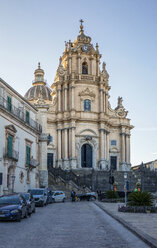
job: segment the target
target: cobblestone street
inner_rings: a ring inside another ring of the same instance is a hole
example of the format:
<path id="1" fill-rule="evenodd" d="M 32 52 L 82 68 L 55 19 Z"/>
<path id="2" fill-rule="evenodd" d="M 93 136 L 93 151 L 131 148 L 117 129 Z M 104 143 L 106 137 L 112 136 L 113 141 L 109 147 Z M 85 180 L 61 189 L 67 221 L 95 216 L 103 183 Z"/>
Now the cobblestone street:
<path id="1" fill-rule="evenodd" d="M 68 202 L 64 203 L 52 204 L 42 208 L 37 208 L 36 214 L 32 214 L 31 218 L 23 219 L 20 223 L 14 222 L 0 222 L 0 248 L 17 248 L 21 247 L 26 248 L 35 247 L 48 248 L 50 247 L 55 248 L 100 248 L 104 247 L 111 248 L 132 248 L 130 247 L 139 248 L 146 248 L 148 246 L 127 230 L 116 221 L 106 214 L 97 206 L 92 202 L 79 202 L 75 203 Z"/>

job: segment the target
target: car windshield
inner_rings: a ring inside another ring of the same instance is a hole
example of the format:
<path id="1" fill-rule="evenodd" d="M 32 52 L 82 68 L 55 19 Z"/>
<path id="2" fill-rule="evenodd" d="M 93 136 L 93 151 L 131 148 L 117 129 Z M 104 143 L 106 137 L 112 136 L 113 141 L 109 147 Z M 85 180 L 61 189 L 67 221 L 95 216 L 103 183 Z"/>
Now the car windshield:
<path id="1" fill-rule="evenodd" d="M 44 191 L 42 190 L 29 190 L 30 193 L 32 193 L 32 195 L 43 195 Z"/>
<path id="2" fill-rule="evenodd" d="M 0 205 L 3 204 L 19 204 L 20 203 L 20 199 L 19 196 L 2 196 L 4 197 L 0 197 Z"/>
<path id="3" fill-rule="evenodd" d="M 25 193 L 21 195 L 27 200 L 29 200 L 29 195 L 30 197 L 29 193 Z"/>

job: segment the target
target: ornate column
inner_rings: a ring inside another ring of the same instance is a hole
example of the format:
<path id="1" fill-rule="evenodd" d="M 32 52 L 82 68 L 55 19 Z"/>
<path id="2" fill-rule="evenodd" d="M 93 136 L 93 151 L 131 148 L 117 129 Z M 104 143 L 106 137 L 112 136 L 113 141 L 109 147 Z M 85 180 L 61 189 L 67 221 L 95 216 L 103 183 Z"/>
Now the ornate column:
<path id="1" fill-rule="evenodd" d="M 78 61 L 78 74 L 81 74 L 81 70 L 80 59 L 81 57 L 79 53 L 77 57 Z"/>
<path id="2" fill-rule="evenodd" d="M 121 163 L 125 163 L 125 133 L 121 133 L 121 150 L 122 148 L 121 153 Z"/>
<path id="3" fill-rule="evenodd" d="M 66 112 L 68 108 L 67 107 L 67 93 L 68 87 L 67 89 L 67 84 L 65 84 L 64 87 L 64 111 Z"/>
<path id="4" fill-rule="evenodd" d="M 106 131 L 106 159 L 108 162 L 109 164 L 109 133 L 110 132 Z"/>
<path id="5" fill-rule="evenodd" d="M 57 104 L 58 106 L 58 112 L 61 112 L 61 88 L 58 86 L 57 90 L 58 100 Z"/>
<path id="6" fill-rule="evenodd" d="M 102 114 L 103 110 L 103 89 L 101 87 L 99 91 L 100 93 L 100 111 Z"/>
<path id="7" fill-rule="evenodd" d="M 58 154 L 57 161 L 57 167 L 62 167 L 61 151 L 61 128 L 58 128 L 57 131 L 57 156 Z"/>
<path id="8" fill-rule="evenodd" d="M 105 129 L 104 134 L 104 157 L 106 161 L 107 159 L 107 136 L 106 138 L 107 134 Z"/>
<path id="9" fill-rule="evenodd" d="M 126 162 L 129 166 L 130 162 L 130 134 L 127 134 L 126 137 Z"/>
<path id="10" fill-rule="evenodd" d="M 100 160 L 104 160 L 104 129 L 100 129 Z"/>
<path id="11" fill-rule="evenodd" d="M 104 97 L 104 112 L 106 112 L 106 92 L 104 90 L 103 95 L 104 93 L 103 99 Z"/>
<path id="12" fill-rule="evenodd" d="M 75 148 L 76 150 L 75 145 L 75 129 L 76 129 L 73 125 L 71 128 L 71 157 L 72 155 L 71 160 L 71 168 L 76 168 L 76 153 Z"/>
<path id="13" fill-rule="evenodd" d="M 68 129 L 66 128 L 64 128 L 64 169 L 68 168 L 69 167 L 68 154 L 68 135 L 67 132 L 68 134 Z"/>
<path id="14" fill-rule="evenodd" d="M 89 60 L 90 60 L 89 69 L 89 74 L 93 75 L 92 74 L 92 65 L 93 57 L 90 57 Z"/>
<path id="15" fill-rule="evenodd" d="M 71 110 L 75 110 L 75 98 L 74 94 L 75 92 L 74 91 L 75 87 L 72 83 L 71 88 Z"/>
<path id="16" fill-rule="evenodd" d="M 105 95 L 105 113 L 108 114 L 108 92 L 106 92 Z"/>
<path id="17" fill-rule="evenodd" d="M 72 56 L 70 54 L 69 59 L 69 72 L 71 75 L 72 69 Z"/>

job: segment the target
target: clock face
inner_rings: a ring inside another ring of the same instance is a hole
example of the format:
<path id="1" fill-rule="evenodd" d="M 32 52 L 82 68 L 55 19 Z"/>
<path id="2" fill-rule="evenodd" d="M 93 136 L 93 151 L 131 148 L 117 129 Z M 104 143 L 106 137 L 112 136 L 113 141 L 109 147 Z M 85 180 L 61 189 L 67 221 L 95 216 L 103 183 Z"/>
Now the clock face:
<path id="1" fill-rule="evenodd" d="M 89 51 L 90 47 L 87 45 L 83 45 L 82 47 L 82 51 L 86 52 Z"/>

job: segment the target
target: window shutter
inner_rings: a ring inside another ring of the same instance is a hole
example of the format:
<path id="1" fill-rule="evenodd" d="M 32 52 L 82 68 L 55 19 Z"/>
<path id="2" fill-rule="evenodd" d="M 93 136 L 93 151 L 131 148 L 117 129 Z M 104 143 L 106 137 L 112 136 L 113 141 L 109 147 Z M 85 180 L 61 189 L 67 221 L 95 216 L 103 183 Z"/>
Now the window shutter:
<path id="1" fill-rule="evenodd" d="M 30 162 L 30 147 L 28 146 L 26 146 L 26 164 L 28 164 L 29 166 Z"/>
<path id="2" fill-rule="evenodd" d="M 26 123 L 30 124 L 29 123 L 29 118 L 30 120 L 29 116 L 29 113 L 30 112 L 26 111 Z"/>
<path id="3" fill-rule="evenodd" d="M 7 96 L 7 108 L 10 112 L 11 110 L 11 97 Z"/>
<path id="4" fill-rule="evenodd" d="M 12 156 L 12 149 L 13 141 L 13 137 L 9 135 L 8 134 L 7 143 L 7 154 L 10 159 Z"/>

